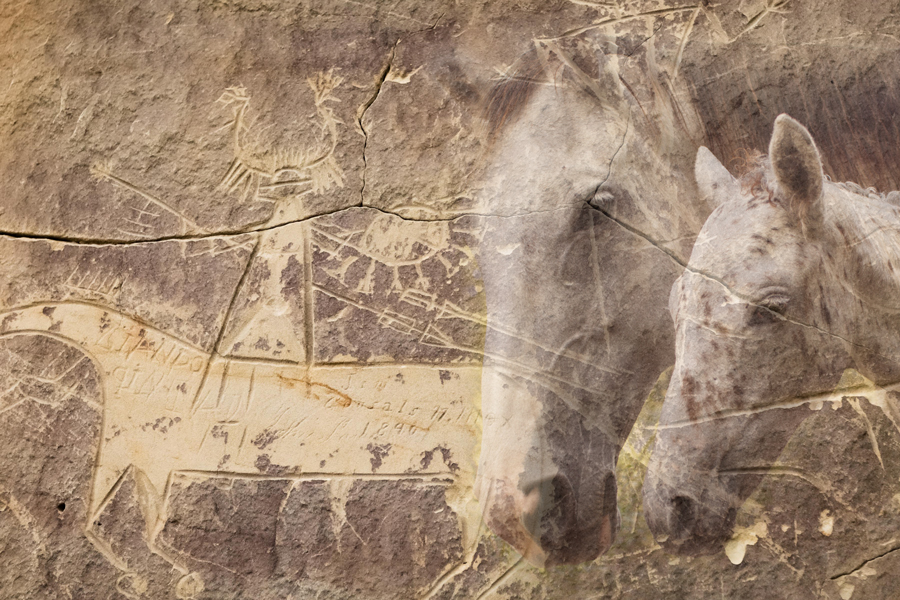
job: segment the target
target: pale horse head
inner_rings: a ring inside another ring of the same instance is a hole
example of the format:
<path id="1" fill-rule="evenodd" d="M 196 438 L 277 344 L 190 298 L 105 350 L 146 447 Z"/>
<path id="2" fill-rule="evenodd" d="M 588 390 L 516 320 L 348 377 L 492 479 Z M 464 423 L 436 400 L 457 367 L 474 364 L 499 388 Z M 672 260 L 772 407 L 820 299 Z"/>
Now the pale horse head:
<path id="1" fill-rule="evenodd" d="M 896 206 L 852 184 L 833 184 L 825 178 L 818 150 L 807 129 L 785 114 L 776 119 L 768 156 L 741 184 L 703 147 L 697 154 L 696 175 L 701 193 L 718 205 L 699 234 L 687 268 L 671 290 L 670 307 L 676 330 L 676 360 L 643 492 L 645 514 L 653 534 L 666 549 L 683 554 L 715 553 L 731 535 L 738 510 L 759 484 L 768 467 L 775 462 L 799 424 L 811 413 L 807 404 L 832 393 L 847 367 L 853 367 L 880 386 L 900 378 L 898 281 L 894 271 L 900 264 L 900 220 Z"/>
<path id="2" fill-rule="evenodd" d="M 685 257 L 708 210 L 700 202 L 689 170 L 694 149 L 672 115 L 672 96 L 643 73 L 628 82 L 613 54 L 571 55 L 552 42 L 539 42 L 518 70 L 493 89 L 487 117 L 497 129 L 485 189 L 486 232 L 479 260 L 487 298 L 487 328 L 482 395 L 484 429 L 476 488 L 486 524 L 536 566 L 591 561 L 610 547 L 618 529 L 616 466 L 617 456 L 654 382 L 673 360 L 673 330 L 665 307 L 669 288 L 681 269 L 675 257 Z"/>

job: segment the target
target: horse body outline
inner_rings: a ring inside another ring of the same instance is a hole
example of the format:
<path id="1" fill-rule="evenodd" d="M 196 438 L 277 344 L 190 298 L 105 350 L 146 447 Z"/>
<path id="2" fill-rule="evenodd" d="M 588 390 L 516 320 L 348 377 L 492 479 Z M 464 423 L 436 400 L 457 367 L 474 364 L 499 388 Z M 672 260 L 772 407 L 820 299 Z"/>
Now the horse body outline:
<path id="1" fill-rule="evenodd" d="M 157 540 L 166 523 L 169 493 L 175 476 L 295 480 L 330 480 L 340 487 L 346 478 L 423 479 L 444 486 L 457 484 L 475 469 L 465 452 L 454 452 L 452 460 L 423 462 L 423 454 L 450 445 L 458 450 L 469 447 L 480 415 L 465 402 L 477 388 L 478 376 L 444 378 L 444 402 L 401 402 L 402 387 L 440 376 L 428 367 L 389 365 L 365 367 L 373 376 L 353 387 L 354 369 L 219 356 L 108 307 L 80 301 L 59 301 L 13 307 L 1 312 L 0 340 L 18 336 L 46 336 L 74 348 L 95 365 L 100 381 L 101 402 L 90 405 L 101 413 L 101 434 L 92 473 L 84 534 L 97 550 L 122 573 L 120 587 L 125 594 L 141 589 L 140 576 L 95 530 L 95 523 L 128 475 L 134 478 L 136 497 L 144 518 L 147 548 L 170 563 L 182 575 L 177 592 L 191 598 L 191 590 L 202 589 L 202 581 L 178 554 Z M 341 391 L 345 386 L 354 389 L 354 398 Z M 378 451 L 375 463 L 371 448 Z"/>

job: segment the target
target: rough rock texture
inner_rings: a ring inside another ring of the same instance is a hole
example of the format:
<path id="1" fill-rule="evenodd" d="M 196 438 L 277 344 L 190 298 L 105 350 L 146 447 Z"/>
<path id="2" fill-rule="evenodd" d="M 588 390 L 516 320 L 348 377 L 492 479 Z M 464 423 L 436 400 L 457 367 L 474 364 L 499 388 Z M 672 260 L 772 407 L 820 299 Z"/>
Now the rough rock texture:
<path id="1" fill-rule="evenodd" d="M 724 433 L 744 423 L 705 404 L 687 416 L 715 432 L 666 446 L 684 381 L 680 367 L 701 344 L 677 346 L 668 299 L 716 198 L 703 182 L 739 194 L 758 191 L 758 179 L 732 188 L 720 170 L 694 181 L 694 159 L 701 144 L 734 175 L 753 169 L 780 112 L 801 120 L 815 141 L 824 175 L 886 192 L 900 186 L 900 7 L 893 1 L 707 0 L 537 0 L 401 2 L 226 0 L 212 2 L 39 0 L 0 4 L 0 600 L 48 598 L 440 599 L 679 598 L 895 598 L 900 585 L 900 431 L 893 342 L 858 341 L 860 360 L 843 365 L 821 399 L 803 396 L 788 410 L 760 401 L 756 421 L 742 445 Z M 667 530 L 658 518 L 687 497 L 660 508 L 642 482 L 657 481 L 661 464 L 672 481 L 718 453 L 741 457 L 727 468 L 743 481 L 720 531 Z M 843 319 L 875 306 L 884 332 L 897 320 L 891 277 L 865 276 Z M 737 362 L 722 339 L 699 370 L 788 390 L 774 369 Z M 828 343 L 808 343 L 792 366 L 813 367 Z M 872 264 L 890 263 L 888 242 Z"/>

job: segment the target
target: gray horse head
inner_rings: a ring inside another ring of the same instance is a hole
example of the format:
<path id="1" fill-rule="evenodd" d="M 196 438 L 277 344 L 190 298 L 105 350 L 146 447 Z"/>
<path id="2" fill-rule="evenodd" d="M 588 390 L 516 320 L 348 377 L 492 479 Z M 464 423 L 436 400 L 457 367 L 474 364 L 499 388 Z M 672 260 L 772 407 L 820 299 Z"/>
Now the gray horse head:
<path id="1" fill-rule="evenodd" d="M 804 404 L 833 390 L 845 369 L 852 366 L 878 384 L 898 380 L 898 286 L 893 265 L 900 265 L 900 221 L 896 207 L 852 184 L 833 184 L 824 178 L 820 156 L 807 129 L 784 114 L 776 120 L 767 158 L 740 183 L 704 148 L 697 154 L 696 175 L 701 192 L 718 205 L 699 234 L 688 267 L 672 288 L 670 308 L 676 327 L 676 361 L 644 490 L 644 508 L 652 532 L 667 549 L 684 554 L 713 553 L 730 537 L 738 509 L 758 485 L 767 467 L 775 461 L 800 422 L 811 413 Z"/>
<path id="2" fill-rule="evenodd" d="M 486 524 L 533 563 L 542 566 L 590 561 L 611 547 L 618 526 L 615 469 L 619 451 L 656 379 L 672 362 L 673 331 L 665 308 L 668 290 L 681 268 L 671 255 L 685 256 L 707 212 L 697 201 L 696 188 L 688 175 L 691 157 L 663 153 L 660 134 L 650 131 L 668 118 L 646 100 L 657 89 L 640 79 L 624 85 L 612 58 L 602 55 L 573 57 L 554 42 L 539 44 L 522 70 L 496 88 L 488 116 L 504 125 L 495 141 L 493 159 L 485 187 L 489 194 L 487 226 L 479 262 L 485 285 L 488 317 L 482 395 L 484 427 L 477 487 Z M 626 92 L 626 85 L 645 100 L 642 107 Z"/>

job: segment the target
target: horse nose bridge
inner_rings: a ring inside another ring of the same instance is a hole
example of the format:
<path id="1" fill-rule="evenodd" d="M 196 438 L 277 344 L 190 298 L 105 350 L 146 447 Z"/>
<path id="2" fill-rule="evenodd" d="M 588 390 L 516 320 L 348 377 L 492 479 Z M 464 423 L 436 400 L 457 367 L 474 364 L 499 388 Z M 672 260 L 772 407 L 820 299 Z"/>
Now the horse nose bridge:
<path id="1" fill-rule="evenodd" d="M 702 422 L 714 417 L 722 409 L 734 404 L 734 393 L 741 394 L 745 387 L 746 372 L 736 368 L 723 352 L 723 347 L 713 332 L 703 331 L 681 340 L 677 352 L 675 365 L 667 392 L 662 418 L 665 425 L 684 424 Z"/>

